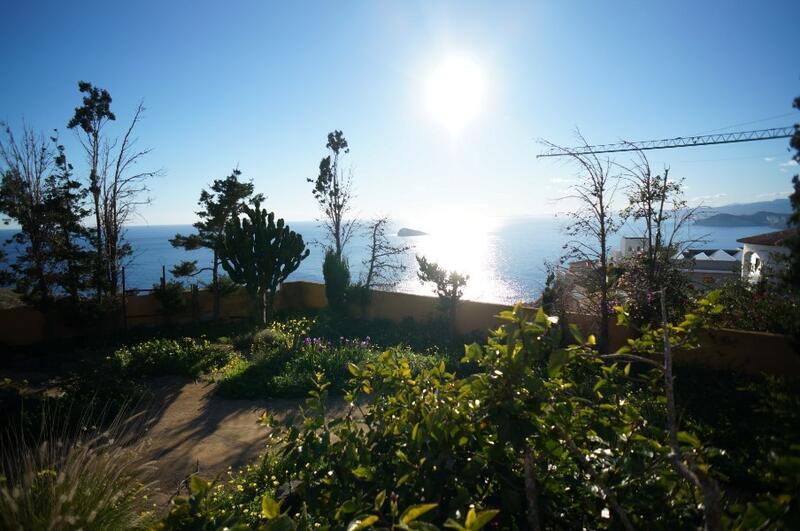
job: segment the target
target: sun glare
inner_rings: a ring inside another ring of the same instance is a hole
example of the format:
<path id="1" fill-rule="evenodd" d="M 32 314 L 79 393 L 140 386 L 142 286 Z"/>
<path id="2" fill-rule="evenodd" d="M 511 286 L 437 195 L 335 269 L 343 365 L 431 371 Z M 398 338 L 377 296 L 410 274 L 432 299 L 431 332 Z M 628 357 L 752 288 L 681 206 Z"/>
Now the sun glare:
<path id="1" fill-rule="evenodd" d="M 447 57 L 435 68 L 427 82 L 427 102 L 429 110 L 434 118 L 447 128 L 453 134 L 457 134 L 480 113 L 484 92 L 484 78 L 480 68 L 470 57 L 463 55 L 452 55 Z"/>

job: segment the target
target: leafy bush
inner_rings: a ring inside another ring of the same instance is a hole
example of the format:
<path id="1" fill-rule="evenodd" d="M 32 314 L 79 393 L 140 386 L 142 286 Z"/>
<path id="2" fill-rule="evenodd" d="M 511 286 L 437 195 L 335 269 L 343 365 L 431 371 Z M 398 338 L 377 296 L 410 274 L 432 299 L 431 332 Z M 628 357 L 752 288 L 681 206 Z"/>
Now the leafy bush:
<path id="1" fill-rule="evenodd" d="M 721 294 L 720 302 L 725 307 L 718 321 L 719 326 L 744 330 L 760 331 L 787 334 L 800 334 L 800 301 L 790 290 L 780 284 L 765 280 L 752 284 L 745 279 L 737 278 L 724 284 L 720 290 Z"/>
<path id="2" fill-rule="evenodd" d="M 218 382 L 218 392 L 224 396 L 234 398 L 303 397 L 314 387 L 314 378 L 317 373 L 324 375 L 330 383 L 333 391 L 342 392 L 349 377 L 348 364 L 377 359 L 378 353 L 371 345 L 368 337 L 362 340 L 341 338 L 334 342 L 319 338 L 306 337 L 297 349 L 288 349 L 283 347 L 256 349 L 254 344 L 251 360 L 235 357 L 215 375 Z M 404 347 L 396 347 L 391 350 L 408 362 L 414 372 L 433 366 L 442 360 L 441 356 L 430 354 L 418 354 Z"/>
<path id="3" fill-rule="evenodd" d="M 227 362 L 231 355 L 231 350 L 225 346 L 215 345 L 205 339 L 182 338 L 177 340 L 167 339 L 155 339 L 129 346 L 123 347 L 115 351 L 113 357 L 126 372 L 133 375 L 142 376 L 180 375 L 187 376 L 196 376 L 200 374 L 222 366 Z"/>
<path id="4" fill-rule="evenodd" d="M 159 283 L 153 285 L 152 293 L 161 306 L 165 317 L 168 322 L 177 314 L 183 310 L 188 306 L 185 296 L 185 291 L 184 287 L 180 282 L 174 281 L 168 281 L 163 286 Z"/>
<path id="5" fill-rule="evenodd" d="M 91 529 L 106 530 L 129 529 L 147 529 L 153 520 L 152 507 L 148 507 L 145 485 L 139 479 L 143 467 L 136 444 L 130 444 L 138 435 L 135 418 L 116 417 L 107 429 L 96 429 L 87 415 L 81 423 L 71 425 L 64 422 L 60 411 L 52 411 L 43 424 L 42 432 L 31 441 L 30 433 L 4 432 L 2 443 L 2 476 L 0 480 L 0 527 L 4 529 Z"/>
<path id="6" fill-rule="evenodd" d="M 662 330 L 650 329 L 619 353 L 601 358 L 592 349 L 593 337 L 583 341 L 574 326 L 569 331 L 581 344 L 563 347 L 563 332 L 542 311 L 532 318 L 519 308 L 500 314 L 505 323 L 492 334 L 486 345 L 468 345 L 464 359 L 480 368 L 478 373 L 460 379 L 440 362 L 427 359 L 417 369 L 403 351 L 368 352 L 359 363 L 347 364 L 351 377 L 345 388 L 349 407 L 343 416 L 333 419 L 326 408 L 328 392 L 335 387 L 320 374 L 313 379 L 315 388 L 297 418 L 288 418 L 271 432 L 265 457 L 217 484 L 198 480 L 189 498 L 180 501 L 163 525 L 169 530 L 242 526 L 285 529 L 387 529 L 402 524 L 403 507 L 421 511 L 409 529 L 468 528 L 481 513 L 498 529 L 593 529 L 685 529 L 702 527 L 705 511 L 701 489 L 678 472 L 675 456 L 725 485 L 725 511 L 719 525 L 738 529 L 795 528 L 798 516 L 797 480 L 800 447 L 796 441 L 800 420 L 797 386 L 766 380 L 757 384 L 679 371 L 678 403 L 683 415 L 674 450 L 668 426 L 663 372 L 618 363 L 629 358 L 641 362 L 661 349 Z M 700 301 L 698 310 L 667 330 L 675 342 L 691 349 L 696 333 L 720 308 L 716 296 Z M 305 356 L 326 352 L 325 341 L 310 339 Z M 273 426 L 272 416 L 264 414 L 262 422 Z M 312 360 L 307 363 L 317 368 L 324 361 Z"/>
<path id="7" fill-rule="evenodd" d="M 266 328 L 254 334 L 251 349 L 252 355 L 257 355 L 264 352 L 278 349 L 285 350 L 290 349 L 292 345 L 288 336 L 282 332 L 273 328 Z"/>
<path id="8" fill-rule="evenodd" d="M 690 310 L 695 300 L 695 292 L 688 275 L 679 269 L 677 265 L 668 258 L 656 258 L 657 268 L 656 278 L 650 278 L 648 272 L 652 266 L 649 262 L 650 258 L 644 253 L 624 258 L 617 266 L 618 277 L 614 285 L 615 293 L 621 304 L 625 305 L 633 324 L 637 326 L 660 324 L 662 318 L 658 301 L 658 292 L 663 285 L 665 290 L 667 314 L 670 321 L 680 320 L 686 312 Z"/>
<path id="9" fill-rule="evenodd" d="M 347 365 L 351 376 L 345 398 L 352 404 L 344 418 L 330 419 L 326 411 L 326 396 L 335 386 L 318 378 L 300 420 L 290 419 L 272 434 L 270 449 L 262 462 L 215 489 L 201 516 L 219 525 L 233 513 L 237 522 L 255 527 L 263 522 L 263 500 L 280 500 L 282 511 L 324 528 L 344 528 L 357 520 L 378 527 L 391 527 L 397 508 L 415 504 L 427 507 L 424 523 L 442 525 L 450 518 L 463 518 L 467 507 L 500 510 L 495 523 L 501 528 L 529 528 L 533 518 L 545 528 L 617 528 L 625 518 L 635 525 L 674 528 L 696 525 L 700 520 L 692 490 L 673 473 L 662 429 L 643 417 L 641 405 L 656 401 L 650 383 L 635 388 L 629 384 L 628 368 L 605 363 L 584 346 L 561 348 L 561 332 L 542 314 L 530 322 L 519 309 L 504 313 L 506 324 L 495 332 L 485 347 L 470 345 L 464 358 L 481 366 L 481 372 L 462 379 L 447 371 L 445 362 L 427 363 L 415 370 L 403 351 L 386 351 Z M 346 359 L 344 355 L 329 366 L 312 356 L 327 352 L 324 342 L 311 340 L 301 354 L 308 359 L 297 363 L 331 371 Z"/>

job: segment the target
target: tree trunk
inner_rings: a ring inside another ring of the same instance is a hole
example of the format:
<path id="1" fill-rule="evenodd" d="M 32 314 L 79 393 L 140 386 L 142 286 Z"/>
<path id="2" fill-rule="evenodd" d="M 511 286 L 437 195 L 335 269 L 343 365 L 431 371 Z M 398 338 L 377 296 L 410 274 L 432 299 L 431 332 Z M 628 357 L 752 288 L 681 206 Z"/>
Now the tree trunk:
<path id="1" fill-rule="evenodd" d="M 719 531 L 723 529 L 720 491 L 717 482 L 697 466 L 693 459 L 689 456 L 684 456 L 680 448 L 678 437 L 678 426 L 674 390 L 672 347 L 669 337 L 666 305 L 663 287 L 660 296 L 664 350 L 664 384 L 667 414 L 667 429 L 672 462 L 678 473 L 699 488 L 703 497 L 704 505 L 705 529 L 709 531 Z M 683 463 L 685 458 L 688 463 Z"/>
<path id="2" fill-rule="evenodd" d="M 258 298 L 259 302 L 259 312 L 260 324 L 265 327 L 268 323 L 268 306 L 267 299 L 268 295 L 266 291 L 262 290 L 259 294 Z"/>
<path id="3" fill-rule="evenodd" d="M 275 295 L 275 291 L 271 290 L 267 291 L 266 297 L 265 316 L 265 324 L 271 323 L 274 317 L 274 309 Z"/>
<path id="4" fill-rule="evenodd" d="M 218 254 L 216 249 L 214 249 L 213 254 L 212 280 L 213 300 L 213 320 L 219 320 L 220 314 L 220 301 L 219 284 L 218 282 L 219 278 L 218 274 L 219 262 Z"/>
<path id="5" fill-rule="evenodd" d="M 104 263 L 103 256 L 103 246 L 101 218 L 99 207 L 99 189 L 96 181 L 97 179 L 95 170 L 92 170 L 93 174 L 91 188 L 94 206 L 96 226 L 95 245 L 96 256 L 95 257 L 95 269 L 93 277 L 95 282 L 96 297 L 99 302 L 102 299 L 103 289 L 103 267 Z"/>
<path id="6" fill-rule="evenodd" d="M 526 516 L 530 531 L 540 531 L 541 526 L 538 502 L 538 487 L 536 482 L 533 455 L 530 447 L 526 444 L 524 450 L 523 460 L 524 472 L 525 492 L 527 505 L 526 510 Z"/>

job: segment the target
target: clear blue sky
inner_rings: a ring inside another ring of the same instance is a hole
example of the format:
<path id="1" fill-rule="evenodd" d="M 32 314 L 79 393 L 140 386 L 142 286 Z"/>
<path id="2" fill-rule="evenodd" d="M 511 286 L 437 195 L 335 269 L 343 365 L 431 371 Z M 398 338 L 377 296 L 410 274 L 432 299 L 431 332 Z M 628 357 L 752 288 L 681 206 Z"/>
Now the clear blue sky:
<path id="1" fill-rule="evenodd" d="M 593 143 L 689 135 L 756 120 L 742 129 L 794 124 L 800 113 L 767 120 L 762 119 L 791 112 L 791 99 L 800 93 L 796 10 L 795 2 L 432 2 L 428 1 L 296 2 L 37 2 L 6 2 L 0 43 L 3 50 L 0 117 L 17 125 L 23 120 L 44 131 L 65 126 L 80 98 L 76 84 L 80 78 L 110 90 L 119 121 L 125 121 L 141 97 L 149 111 L 139 133 L 142 144 L 155 148 L 147 163 L 167 173 L 152 184 L 153 204 L 141 210 L 147 224 L 191 223 L 201 187 L 237 166 L 268 196 L 269 207 L 290 220 L 314 219 L 316 210 L 306 178 L 315 176 L 328 131 L 341 128 L 350 142 L 359 215 L 370 216 L 380 212 L 405 219 L 434 212 L 463 215 L 548 215 L 562 208 L 552 200 L 562 194 L 572 169 L 549 160 L 536 160 L 538 137 L 570 145 L 575 126 Z M 689 196 L 715 204 L 770 198 L 789 191 L 788 141 L 777 141 L 657 152 L 650 160 L 657 167 L 669 163 L 675 176 L 685 176 Z M 437 64 L 454 54 L 467 55 L 482 73 L 484 88 L 478 115 L 455 137 L 431 116 L 424 89 Z"/>

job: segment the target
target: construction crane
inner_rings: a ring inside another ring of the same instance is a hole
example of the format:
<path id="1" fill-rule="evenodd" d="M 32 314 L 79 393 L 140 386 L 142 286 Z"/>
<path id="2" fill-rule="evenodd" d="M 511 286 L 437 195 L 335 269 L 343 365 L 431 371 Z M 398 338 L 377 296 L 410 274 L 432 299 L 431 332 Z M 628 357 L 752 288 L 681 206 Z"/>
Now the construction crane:
<path id="1" fill-rule="evenodd" d="M 794 126 L 787 127 L 735 132 L 703 135 L 654 140 L 585 146 L 561 149 L 554 147 L 538 155 L 536 158 L 595 154 L 648 150 L 666 149 L 707 145 L 757 141 L 792 137 L 794 131 Z"/>

